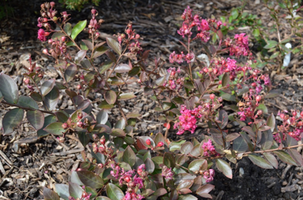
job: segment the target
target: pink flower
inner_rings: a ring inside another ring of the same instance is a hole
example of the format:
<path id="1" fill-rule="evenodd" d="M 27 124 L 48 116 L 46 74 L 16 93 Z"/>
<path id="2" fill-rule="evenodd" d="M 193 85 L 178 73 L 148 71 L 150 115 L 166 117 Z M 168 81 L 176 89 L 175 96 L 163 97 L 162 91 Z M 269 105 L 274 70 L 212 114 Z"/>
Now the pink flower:
<path id="1" fill-rule="evenodd" d="M 38 32 L 38 39 L 41 41 L 46 41 L 46 37 L 50 34 L 49 32 L 45 32 L 43 29 L 39 29 Z"/>
<path id="2" fill-rule="evenodd" d="M 213 180 L 215 173 L 213 169 L 210 169 L 203 172 L 203 178 L 207 181 L 205 182 L 209 182 L 213 181 Z"/>
<path id="3" fill-rule="evenodd" d="M 211 140 L 209 139 L 208 141 L 203 143 L 202 147 L 203 151 L 203 156 L 208 157 L 212 156 L 216 156 L 218 154 L 215 149 L 213 145 Z"/>

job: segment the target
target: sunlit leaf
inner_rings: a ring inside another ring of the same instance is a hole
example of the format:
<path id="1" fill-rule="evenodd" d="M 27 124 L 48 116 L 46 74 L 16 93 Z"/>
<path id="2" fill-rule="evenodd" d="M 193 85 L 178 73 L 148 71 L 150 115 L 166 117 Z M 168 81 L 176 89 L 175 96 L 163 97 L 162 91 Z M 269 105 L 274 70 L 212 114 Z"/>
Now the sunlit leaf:
<path id="1" fill-rule="evenodd" d="M 57 135 L 61 135 L 66 131 L 63 127 L 62 129 L 62 124 L 64 123 L 60 122 L 55 122 L 53 123 L 52 123 L 45 127 L 43 130 L 51 134 Z"/>
<path id="2" fill-rule="evenodd" d="M 111 183 L 108 183 L 106 187 L 106 193 L 108 197 L 112 200 L 119 200 L 123 199 L 124 195 L 124 194 L 120 188 L 115 185 Z"/>
<path id="3" fill-rule="evenodd" d="M 249 156 L 248 154 L 249 159 L 256 165 L 262 168 L 267 169 L 273 169 L 273 166 L 272 165 L 268 163 L 268 161 L 263 158 L 259 156 L 250 154 Z"/>
<path id="4" fill-rule="evenodd" d="M 101 188 L 104 184 L 102 178 L 94 173 L 90 171 L 78 171 L 77 173 L 79 177 L 79 178 L 84 185 L 88 186 L 95 189 Z"/>
<path id="5" fill-rule="evenodd" d="M 82 20 L 84 21 L 79 21 L 73 28 L 71 34 L 71 38 L 74 40 L 78 35 L 81 31 L 83 31 L 86 26 L 87 22 L 87 20 Z"/>
<path id="6" fill-rule="evenodd" d="M 119 55 L 121 55 L 121 48 L 119 44 L 115 39 L 109 37 L 107 38 L 106 39 L 107 43 L 110 48 Z"/>
<path id="7" fill-rule="evenodd" d="M 228 178 L 232 179 L 232 170 L 228 163 L 225 161 L 221 159 L 216 159 L 216 166 L 218 169 L 220 171 Z"/>
<path id="8" fill-rule="evenodd" d="M 51 190 L 45 187 L 44 186 L 43 191 L 44 200 L 58 200 L 60 199 L 58 195 L 58 194 Z"/>
<path id="9" fill-rule="evenodd" d="M 41 129 L 43 127 L 44 121 L 44 115 L 41 111 L 37 110 L 33 111 L 27 111 L 27 118 L 30 124 L 37 130 Z"/>

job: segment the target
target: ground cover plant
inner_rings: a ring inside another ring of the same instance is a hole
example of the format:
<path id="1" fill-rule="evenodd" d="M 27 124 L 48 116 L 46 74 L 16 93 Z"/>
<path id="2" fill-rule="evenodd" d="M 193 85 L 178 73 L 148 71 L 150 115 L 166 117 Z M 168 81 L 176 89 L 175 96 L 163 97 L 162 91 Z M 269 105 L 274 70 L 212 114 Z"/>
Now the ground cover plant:
<path id="1" fill-rule="evenodd" d="M 214 177 L 214 166 L 227 177 L 232 178 L 232 171 L 227 161 L 234 162 L 246 155 L 253 163 L 264 168 L 277 168 L 276 156 L 285 162 L 296 165 L 302 165 L 302 158 L 294 148 L 300 146 L 297 141 L 301 140 L 302 118 L 300 111 L 280 112 L 279 117 L 283 123 L 277 125 L 275 116 L 269 113 L 262 102 L 270 88 L 270 81 L 268 76 L 251 67 L 253 58 L 248 48 L 248 38 L 243 32 L 231 38 L 224 38 L 220 28 L 225 25 L 214 19 L 203 19 L 191 13 L 191 9 L 187 8 L 182 16 L 184 22 L 178 32 L 185 39 L 183 52 L 175 52 L 170 55 L 170 64 L 156 60 L 152 70 L 144 63 L 149 53 L 140 47 L 140 35 L 136 34 L 130 22 L 124 32 L 101 42 L 97 29 L 101 23 L 96 20 L 97 10 L 92 10 L 92 17 L 86 29 L 87 21 L 82 21 L 73 27 L 68 23 L 69 15 L 65 11 L 57 18 L 53 3 L 46 3 L 42 5 L 41 16 L 38 20 L 38 39 L 49 43 L 50 47 L 42 52 L 51 56 L 56 60 L 56 68 L 63 80 L 43 80 L 43 70 L 30 60 L 27 64 L 28 71 L 23 81 L 32 91 L 30 97 L 19 96 L 16 84 L 8 75 L 0 74 L 3 103 L 18 107 L 9 111 L 3 119 L 3 129 L 5 134 L 9 134 L 23 119 L 24 111 L 28 121 L 37 130 L 37 134 L 42 137 L 48 134 L 57 135 L 60 142 L 64 142 L 64 137 L 69 134 L 76 133 L 83 145 L 88 147 L 87 153 L 83 153 L 84 161 L 72 176 L 69 185 L 56 184 L 56 193 L 46 188 L 44 194 L 46 199 L 55 199 L 61 197 L 67 199 L 79 198 L 86 199 L 92 198 L 103 199 L 158 199 L 196 199 L 192 194 L 208 198 L 213 187 L 210 183 Z M 120 102 L 135 98 L 135 94 L 127 87 L 132 84 L 140 84 L 148 95 L 159 104 L 155 111 L 163 113 L 161 120 L 166 129 L 166 133 L 156 133 L 155 137 L 141 136 L 134 136 L 133 129 L 139 115 L 135 113 L 125 114 Z M 168 130 L 174 128 L 178 135 L 189 134 L 197 129 L 198 123 L 208 124 L 203 141 L 194 140 L 190 141 L 182 140 L 174 141 L 168 137 Z M 74 103 L 74 110 L 57 111 L 56 107 L 60 92 L 65 92 Z M 87 97 L 92 92 L 101 94 L 105 100 L 99 105 L 100 111 L 96 113 L 92 112 L 91 100 Z M 121 112 L 121 119 L 111 124 L 108 120 L 108 109 L 118 108 Z M 205 54 L 197 55 L 190 50 L 192 40 L 200 40 Z M 225 128 L 229 121 L 237 122 L 240 126 L 239 133 L 231 133 Z M 86 31 L 91 38 L 85 40 L 76 40 L 81 31 Z M 81 79 L 83 83 L 72 89 L 74 79 Z M 76 56 L 69 54 L 70 46 L 78 49 Z M 95 64 L 95 59 L 102 57 L 102 64 Z M 207 43 L 214 37 L 219 37 L 213 44 Z M 248 62 L 239 63 L 238 58 L 246 58 Z M 88 152 L 94 158 L 89 160 Z"/>

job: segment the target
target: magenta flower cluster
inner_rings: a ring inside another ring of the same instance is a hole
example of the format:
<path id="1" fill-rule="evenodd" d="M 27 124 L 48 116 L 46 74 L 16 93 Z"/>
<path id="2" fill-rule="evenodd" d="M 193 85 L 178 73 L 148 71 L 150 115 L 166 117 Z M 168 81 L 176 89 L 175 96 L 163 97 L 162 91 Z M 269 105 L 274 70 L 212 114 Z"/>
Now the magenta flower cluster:
<path id="1" fill-rule="evenodd" d="M 213 181 L 215 173 L 216 172 L 212 169 L 207 169 L 209 170 L 206 170 L 202 173 L 203 177 L 207 183 Z"/>
<path id="2" fill-rule="evenodd" d="M 293 110 L 289 115 L 287 111 L 280 112 L 282 111 L 278 111 L 278 115 L 282 120 L 283 121 L 281 125 L 277 126 L 278 130 L 275 134 L 274 132 L 274 138 L 277 142 L 281 143 L 281 142 L 286 140 L 288 135 L 293 138 L 297 141 L 301 140 L 303 133 L 303 111 L 300 112 L 298 111 Z M 281 137 L 282 135 L 282 139 Z"/>
<path id="3" fill-rule="evenodd" d="M 181 135 L 182 134 L 186 131 L 189 131 L 193 134 L 197 126 L 196 123 L 197 122 L 196 118 L 201 118 L 202 116 L 200 113 L 201 108 L 202 110 L 202 106 L 199 106 L 199 107 L 192 110 L 187 109 L 185 105 L 181 105 L 181 107 L 180 111 L 181 115 L 179 117 L 179 122 L 175 123 L 174 128 L 179 128 L 177 135 Z"/>
<path id="4" fill-rule="evenodd" d="M 162 175 L 161 173 L 162 177 L 163 177 L 168 181 L 172 179 L 173 179 L 174 173 L 173 173 L 171 168 L 169 168 L 165 165 L 163 165 L 162 168 Z"/>
<path id="5" fill-rule="evenodd" d="M 134 170 L 125 171 L 124 169 L 117 165 L 112 164 L 112 169 L 113 169 L 110 173 L 113 177 L 119 180 L 119 185 L 121 186 L 126 185 L 127 187 L 127 191 L 123 199 L 124 200 L 140 200 L 144 198 L 143 196 L 137 193 L 138 189 L 144 188 L 144 183 L 143 181 L 146 177 L 148 173 L 145 170 L 145 164 L 140 165 L 137 170 L 138 171 Z"/>
<path id="6" fill-rule="evenodd" d="M 213 145 L 211 140 L 209 139 L 208 141 L 203 143 L 202 146 L 203 152 L 203 156 L 207 157 L 211 157 L 219 155 L 216 151 L 214 146 Z"/>

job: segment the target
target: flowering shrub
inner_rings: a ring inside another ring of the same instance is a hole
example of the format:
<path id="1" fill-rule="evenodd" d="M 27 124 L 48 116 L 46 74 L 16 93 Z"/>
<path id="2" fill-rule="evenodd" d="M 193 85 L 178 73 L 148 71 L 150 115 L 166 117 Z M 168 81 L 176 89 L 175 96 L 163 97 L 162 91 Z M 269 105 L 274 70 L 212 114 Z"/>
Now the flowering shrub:
<path id="1" fill-rule="evenodd" d="M 47 80 L 42 69 L 30 60 L 24 64 L 29 73 L 24 74 L 23 84 L 30 90 L 30 96 L 19 95 L 18 87 L 12 78 L 4 74 L 0 74 L 0 98 L 3 104 L 16 107 L 7 112 L 2 121 L 4 134 L 10 134 L 23 119 L 26 111 L 26 119 L 37 131 L 38 136 L 42 137 L 51 134 L 58 136 L 58 141 L 63 142 L 67 134 L 75 133 L 87 151 L 82 154 L 83 160 L 76 171 L 72 171 L 69 184 L 56 184 L 54 191 L 45 187 L 43 192 L 46 199 L 110 199 L 114 200 L 157 199 L 197 199 L 194 195 L 211 199 L 210 191 L 215 187 L 209 183 L 215 178 L 215 168 L 229 178 L 233 178 L 229 162 L 235 163 L 244 156 L 248 156 L 253 163 L 263 168 L 270 169 L 278 167 L 277 157 L 283 161 L 295 165 L 303 165 L 303 158 L 294 148 L 300 146 L 303 116 L 294 110 L 290 116 L 284 111 L 279 113 L 283 125 L 277 125 L 275 116 L 269 113 L 263 102 L 270 87 L 269 76 L 251 67 L 253 57 L 248 48 L 248 37 L 242 33 L 230 38 L 224 38 L 221 29 L 224 23 L 213 19 L 203 19 L 196 15 L 192 16 L 192 10 L 188 7 L 182 15 L 183 23 L 178 32 L 185 40 L 187 44 L 181 43 L 186 51 L 180 53 L 174 52 L 169 57 L 170 63 L 163 63 L 156 59 L 152 70 L 146 66 L 148 51 L 144 51 L 140 45 L 141 36 L 136 33 L 130 22 L 124 32 L 101 41 L 98 29 L 102 22 L 96 20 L 97 10 L 91 9 L 92 18 L 87 27 L 87 20 L 81 21 L 74 26 L 67 22 L 71 16 L 63 11 L 58 18 L 54 2 L 41 4 L 41 16 L 38 20 L 38 39 L 49 44 L 49 49 L 43 49 L 43 53 L 53 57 L 55 61 L 55 67 L 62 80 Z M 155 109 L 159 114 L 166 130 L 164 134 L 160 132 L 153 137 L 145 136 L 135 136 L 134 129 L 139 113 L 124 113 L 120 102 L 137 97 L 127 86 L 135 83 L 145 88 L 144 92 L 159 104 Z M 207 125 L 201 141 L 195 139 L 171 141 L 168 136 L 171 123 L 178 135 L 194 133 L 201 123 Z M 73 110 L 58 110 L 57 106 L 60 93 L 67 96 L 73 101 Z M 103 96 L 98 106 L 98 112 L 93 111 L 91 101 L 88 97 L 90 93 L 97 93 Z M 204 49 L 205 54 L 197 55 L 191 49 L 192 40 L 199 40 Z M 109 121 L 109 110 L 117 108 L 121 112 L 121 118 L 113 123 Z M 230 132 L 226 127 L 231 121 L 239 125 L 237 132 Z M 89 38 L 78 41 L 77 36 L 83 31 L 87 31 Z M 210 42 L 212 37 L 219 37 L 219 42 L 211 44 L 205 42 Z M 77 49 L 76 55 L 70 54 L 69 47 Z M 100 56 L 105 61 L 100 64 L 95 62 Z M 74 80 L 81 81 L 75 87 Z M 248 62 L 239 63 L 240 58 Z M 54 31 L 53 24 L 58 27 Z"/>

